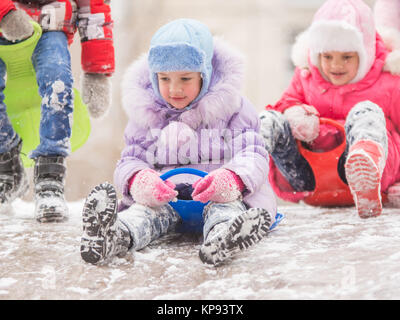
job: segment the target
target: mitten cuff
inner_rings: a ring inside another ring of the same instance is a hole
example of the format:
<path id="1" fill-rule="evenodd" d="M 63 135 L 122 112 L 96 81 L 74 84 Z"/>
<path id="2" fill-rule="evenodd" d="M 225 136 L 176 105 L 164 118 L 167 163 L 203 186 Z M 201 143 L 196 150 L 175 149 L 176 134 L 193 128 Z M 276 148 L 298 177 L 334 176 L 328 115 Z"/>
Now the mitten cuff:
<path id="1" fill-rule="evenodd" d="M 237 186 L 239 191 L 242 192 L 245 188 L 245 186 L 242 180 L 237 174 L 230 170 L 226 169 L 226 170 L 230 172 L 232 177 L 235 182 Z"/>
<path id="2" fill-rule="evenodd" d="M 0 21 L 9 13 L 12 11 L 16 10 L 16 8 L 12 1 L 8 1 L 8 3 L 4 5 L 0 6 Z"/>
<path id="3" fill-rule="evenodd" d="M 82 68 L 85 72 L 90 73 L 98 73 L 107 75 L 111 75 L 115 70 L 115 66 L 114 47 L 112 41 L 108 40 L 89 40 L 91 41 L 82 42 L 82 54 L 81 58 L 82 64 Z"/>

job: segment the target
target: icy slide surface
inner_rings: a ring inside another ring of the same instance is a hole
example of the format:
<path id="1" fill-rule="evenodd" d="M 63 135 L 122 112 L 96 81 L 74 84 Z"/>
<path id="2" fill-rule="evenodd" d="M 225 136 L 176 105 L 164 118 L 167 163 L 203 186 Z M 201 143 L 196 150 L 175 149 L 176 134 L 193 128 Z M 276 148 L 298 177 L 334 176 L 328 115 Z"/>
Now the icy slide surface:
<path id="1" fill-rule="evenodd" d="M 243 253 L 234 260 L 218 268 L 203 265 L 198 257 L 200 239 L 176 235 L 168 235 L 142 251 L 128 254 L 127 258 L 117 258 L 108 266 L 98 267 L 83 263 L 79 251 L 81 231 L 81 213 L 83 202 L 69 203 L 71 216 L 68 222 L 57 224 L 39 224 L 33 218 L 33 203 L 17 200 L 13 206 L 14 212 L 0 215 L 0 299 L 308 299 L 400 299 L 400 209 L 385 209 L 381 217 L 364 220 L 360 219 L 353 208 L 337 209 L 326 209 L 300 205 L 279 207 L 286 217 L 276 229 L 257 246 Z"/>

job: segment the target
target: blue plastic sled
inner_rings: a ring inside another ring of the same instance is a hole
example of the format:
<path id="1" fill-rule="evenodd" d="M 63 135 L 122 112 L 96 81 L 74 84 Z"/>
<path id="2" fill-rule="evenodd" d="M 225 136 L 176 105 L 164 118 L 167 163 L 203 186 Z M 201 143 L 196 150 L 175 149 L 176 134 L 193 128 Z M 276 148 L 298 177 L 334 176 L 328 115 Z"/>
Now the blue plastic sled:
<path id="1" fill-rule="evenodd" d="M 200 233 L 202 232 L 204 223 L 202 214 L 204 207 L 209 203 L 203 203 L 198 201 L 190 200 L 185 200 L 179 199 L 176 201 L 171 201 L 169 204 L 178 212 L 182 219 L 182 224 L 177 231 L 185 233 L 187 232 Z M 205 177 L 208 173 L 203 171 L 191 168 L 177 168 L 169 171 L 165 173 L 160 176 L 161 179 L 165 180 L 173 176 L 180 174 L 191 174 L 196 175 L 200 177 Z M 282 220 L 284 217 L 281 213 L 276 213 L 275 221 L 270 228 L 270 230 L 274 229 Z"/>

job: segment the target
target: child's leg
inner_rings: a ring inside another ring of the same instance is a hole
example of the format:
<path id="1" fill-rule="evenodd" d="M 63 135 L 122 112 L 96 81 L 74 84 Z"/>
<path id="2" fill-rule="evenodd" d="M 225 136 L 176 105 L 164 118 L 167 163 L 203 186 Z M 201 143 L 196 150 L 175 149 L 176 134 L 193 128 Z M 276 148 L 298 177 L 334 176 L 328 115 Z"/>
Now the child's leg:
<path id="1" fill-rule="evenodd" d="M 363 140 L 369 140 L 374 141 L 382 146 L 385 154 L 385 158 L 387 157 L 388 149 L 388 140 L 386 128 L 386 122 L 384 114 L 381 108 L 377 105 L 369 101 L 365 101 L 357 104 L 350 111 L 346 119 L 345 127 L 347 144 L 347 149 L 358 141 Z"/>
<path id="2" fill-rule="evenodd" d="M 383 111 L 375 104 L 369 101 L 365 101 L 357 104 L 349 113 L 345 125 L 348 153 L 345 165 L 345 172 L 347 181 L 354 198 L 355 203 L 360 217 L 365 218 L 380 215 L 382 210 L 381 193 L 381 179 L 385 164 L 388 152 L 388 141 L 386 129 L 386 123 Z"/>
<path id="3" fill-rule="evenodd" d="M 117 214 L 117 196 L 114 187 L 110 184 L 104 183 L 95 187 L 88 196 L 84 205 L 82 216 L 83 220 L 83 234 L 81 240 L 81 257 L 87 262 L 94 264 L 100 264 L 106 262 L 111 258 L 117 255 L 124 256 L 131 245 L 131 241 L 128 230 L 118 219 Z"/>
<path id="4" fill-rule="evenodd" d="M 267 210 L 259 208 L 253 208 L 247 209 L 243 202 L 238 200 L 233 202 L 223 203 L 211 203 L 207 205 L 203 213 L 204 221 L 204 227 L 203 231 L 204 241 L 199 253 L 200 258 L 203 262 L 216 265 L 233 256 L 241 250 L 245 249 L 260 241 L 268 232 L 272 220 L 271 216 Z"/>
<path id="5" fill-rule="evenodd" d="M 132 250 L 139 250 L 145 247 L 153 241 L 163 235 L 175 229 L 176 225 L 181 221 L 181 218 L 177 212 L 168 204 L 157 208 L 153 208 L 137 204 L 133 204 L 130 208 L 119 213 L 119 220 L 128 228 L 132 242 Z"/>
<path id="6" fill-rule="evenodd" d="M 4 95 L 6 68 L 4 62 L 0 59 L 0 209 L 7 204 L 11 203 L 14 199 L 23 195 L 28 190 L 28 184 L 26 174 L 20 158 L 20 154 L 22 143 L 18 135 L 13 128 L 7 113 L 6 106 L 4 102 L 5 97 Z"/>
<path id="7" fill-rule="evenodd" d="M 117 199 L 114 187 L 108 183 L 104 183 L 95 187 L 88 197 L 84 206 L 83 215 L 83 235 L 81 241 L 81 256 L 87 262 L 94 264 L 100 264 L 108 261 L 115 256 L 124 256 L 129 249 L 138 250 L 144 248 L 152 241 L 165 234 L 175 227 L 180 220 L 180 216 L 168 205 L 155 209 L 135 204 L 129 208 L 117 214 Z"/>
<path id="8" fill-rule="evenodd" d="M 64 196 L 64 188 L 66 171 L 65 158 L 70 152 L 70 141 L 73 106 L 73 82 L 70 56 L 67 38 L 63 32 L 44 32 L 38 43 L 32 56 L 32 62 L 34 66 L 40 94 L 42 98 L 40 128 L 39 127 L 40 142 L 36 149 L 31 152 L 30 157 L 35 160 L 35 172 L 34 176 L 35 188 L 35 218 L 41 222 L 64 221 L 68 215 L 68 209 Z"/>
<path id="9" fill-rule="evenodd" d="M 70 152 L 70 142 L 73 105 L 73 79 L 71 69 L 71 62 L 67 39 L 63 32 L 45 32 L 39 41 L 32 56 L 32 62 L 35 68 L 37 81 L 39 88 L 39 92 L 42 98 L 40 127 L 39 131 L 40 135 L 40 143 L 36 149 L 32 151 L 30 157 L 34 159 L 40 156 L 54 155 L 66 157 Z"/>
<path id="10" fill-rule="evenodd" d="M 7 152 L 14 148 L 19 144 L 20 140 L 17 134 L 13 128 L 7 113 L 6 106 L 4 102 L 5 97 L 4 94 L 5 85 L 6 67 L 3 61 L 0 58 L 0 154 Z"/>
<path id="11" fill-rule="evenodd" d="M 315 179 L 311 167 L 301 154 L 299 153 L 296 142 L 293 136 L 288 122 L 282 113 L 270 110 L 261 112 L 260 116 L 261 126 L 260 130 L 265 142 L 266 148 L 280 171 L 295 191 L 312 191 L 315 187 Z"/>

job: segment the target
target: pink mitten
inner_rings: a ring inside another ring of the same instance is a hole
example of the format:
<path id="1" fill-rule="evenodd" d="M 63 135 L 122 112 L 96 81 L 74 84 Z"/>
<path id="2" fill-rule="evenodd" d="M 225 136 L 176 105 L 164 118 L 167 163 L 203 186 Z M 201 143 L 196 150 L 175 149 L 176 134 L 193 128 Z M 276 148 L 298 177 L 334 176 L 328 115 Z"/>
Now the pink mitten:
<path id="1" fill-rule="evenodd" d="M 317 138 L 319 134 L 319 114 L 317 110 L 313 107 L 308 105 L 296 105 L 285 110 L 284 113 L 289 123 L 293 136 L 297 139 L 301 141 L 310 142 Z"/>
<path id="2" fill-rule="evenodd" d="M 192 194 L 193 200 L 198 201 L 205 203 L 209 201 L 218 202 L 222 203 L 227 202 L 233 201 L 239 198 L 244 188 L 244 185 L 240 177 L 233 172 L 229 170 L 225 169 L 218 169 L 211 172 L 206 176 L 204 178 L 200 179 L 193 184 L 194 190 Z"/>
<path id="3" fill-rule="evenodd" d="M 134 175 L 130 182 L 130 193 L 135 201 L 140 204 L 151 207 L 158 207 L 163 205 L 167 203 L 173 199 L 178 195 L 178 192 L 174 190 L 175 186 L 176 185 L 169 181 L 164 181 L 160 178 L 158 173 L 151 169 L 143 169 Z"/>
<path id="4" fill-rule="evenodd" d="M 400 208 L 400 183 L 395 183 L 395 184 L 389 187 L 388 190 L 388 201 L 389 205 L 396 208 Z"/>

